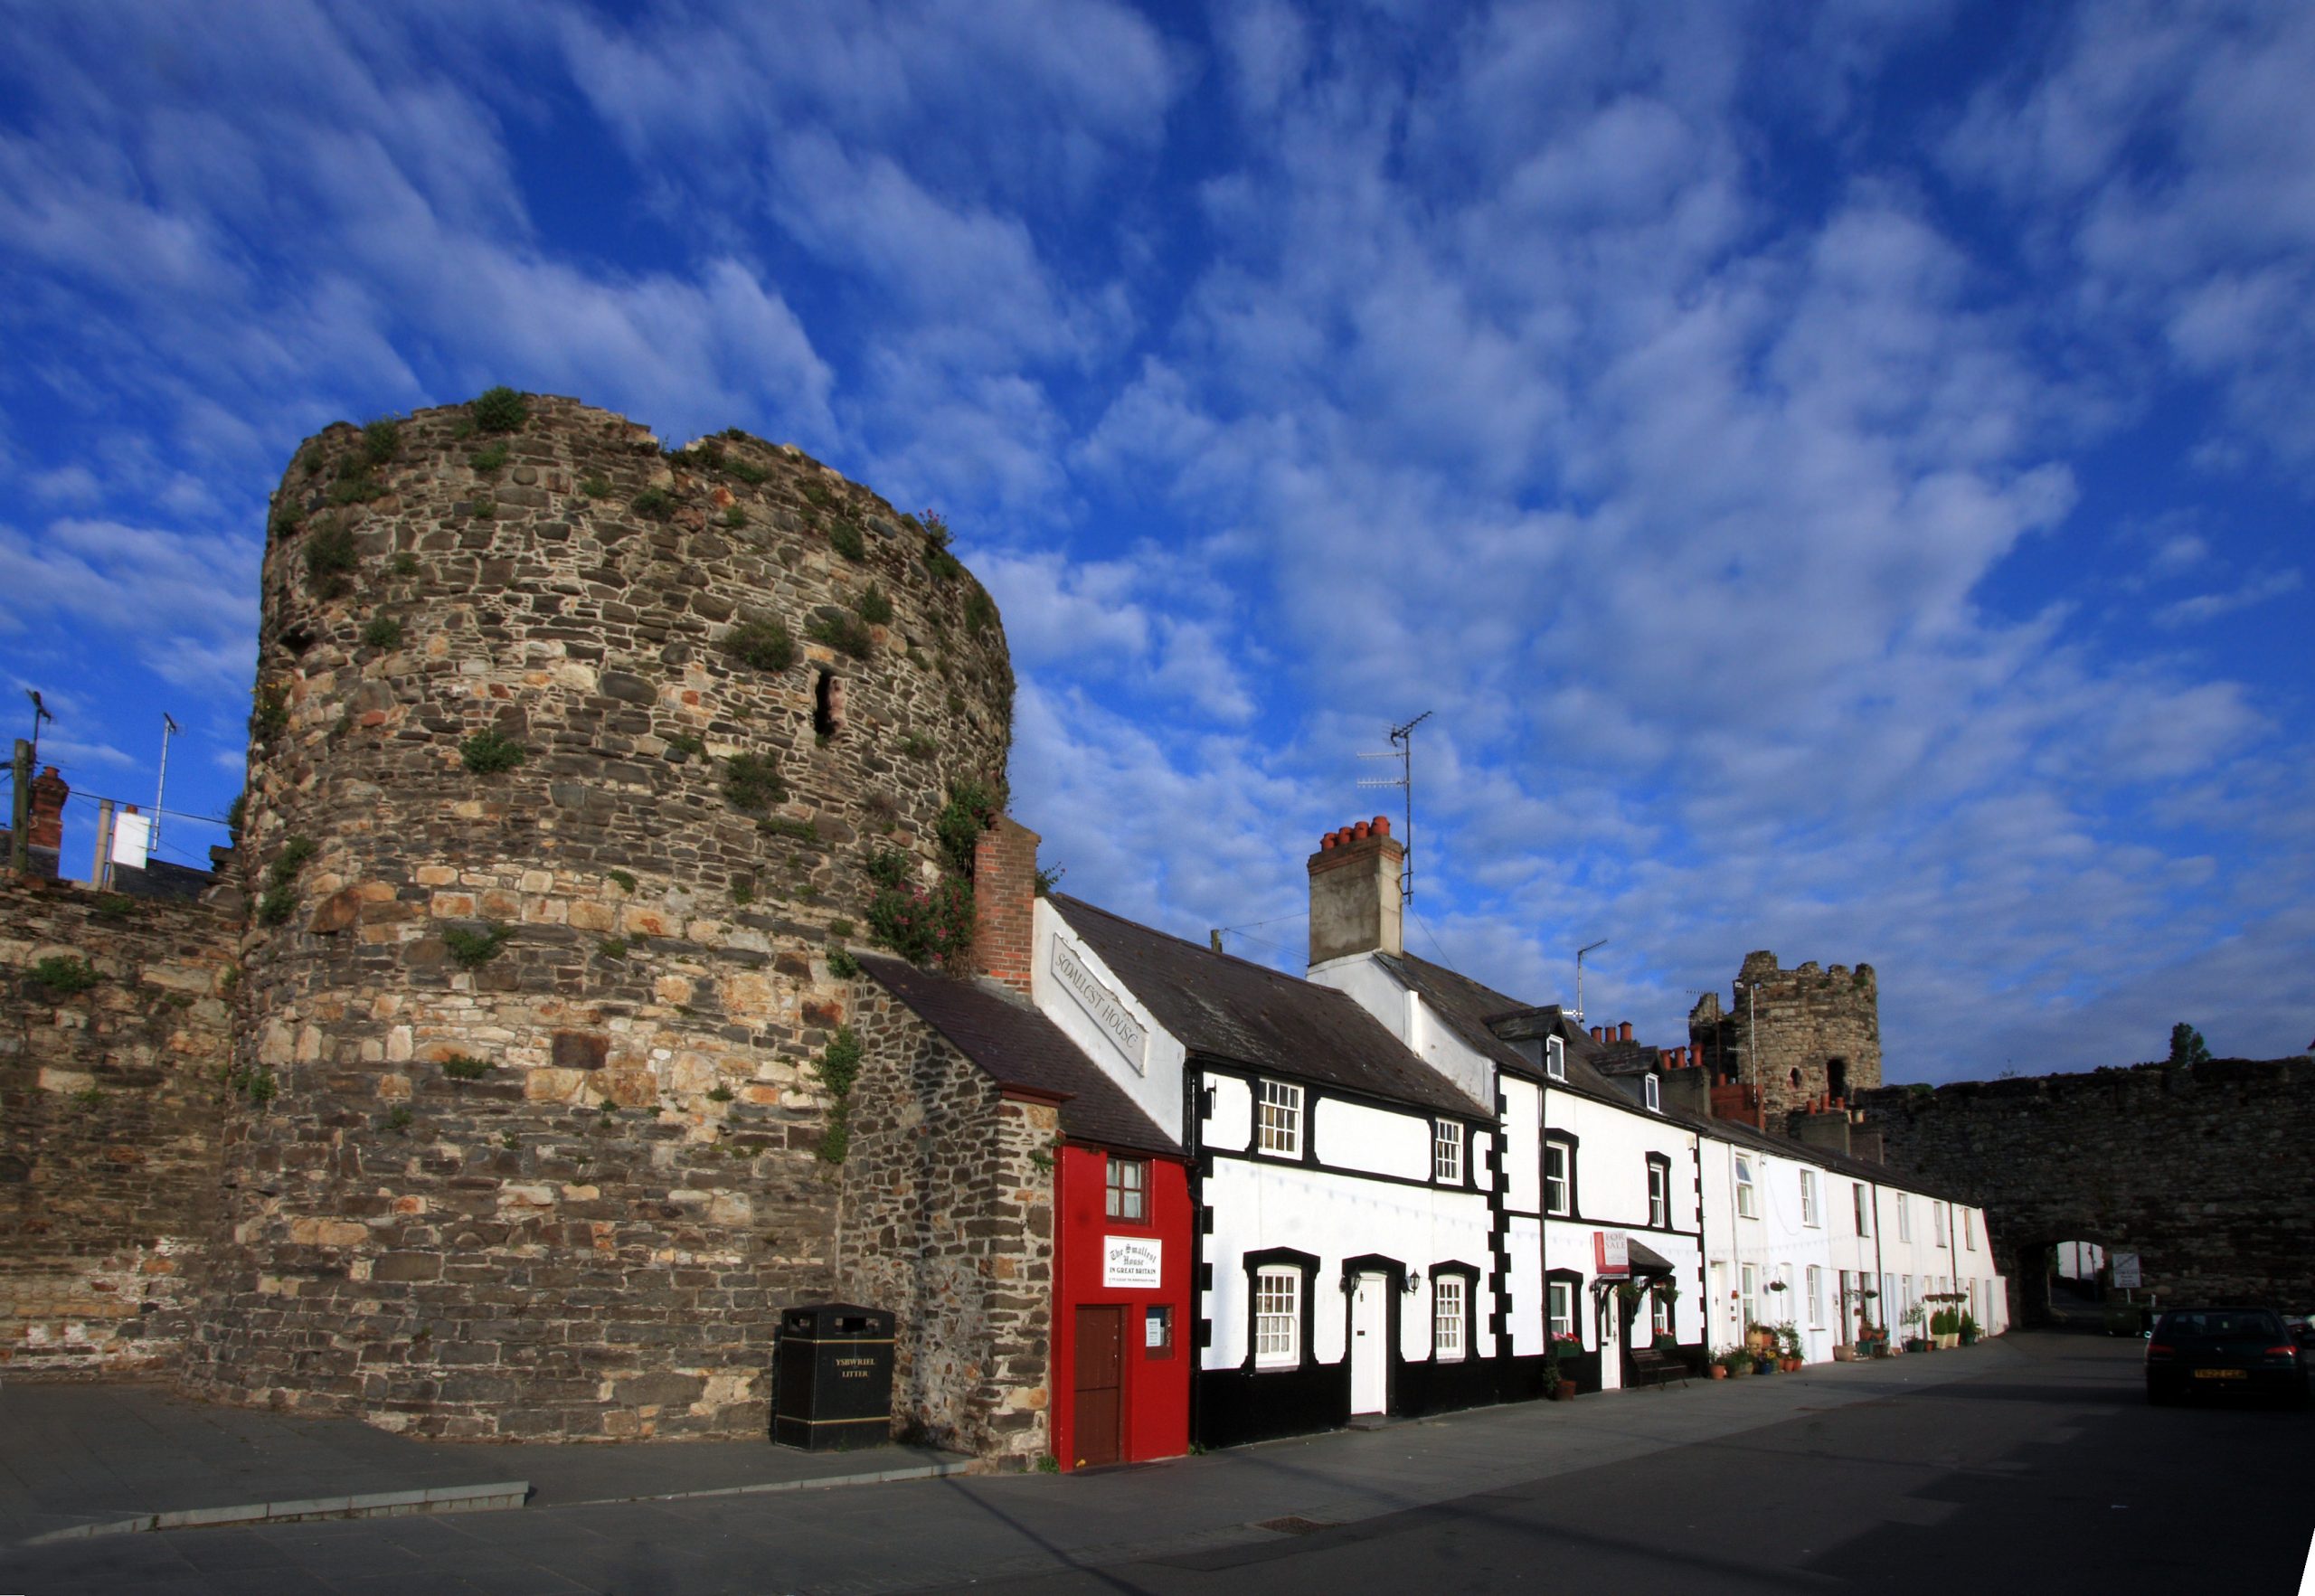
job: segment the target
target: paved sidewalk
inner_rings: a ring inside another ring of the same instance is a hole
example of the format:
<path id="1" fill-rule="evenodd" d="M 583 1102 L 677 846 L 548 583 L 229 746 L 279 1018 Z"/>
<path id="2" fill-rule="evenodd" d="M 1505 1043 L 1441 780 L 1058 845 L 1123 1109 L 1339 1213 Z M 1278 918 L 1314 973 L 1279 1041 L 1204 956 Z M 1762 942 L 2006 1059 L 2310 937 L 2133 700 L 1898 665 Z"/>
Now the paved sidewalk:
<path id="1" fill-rule="evenodd" d="M 956 1453 L 894 1446 L 846 1453 L 808 1454 L 760 1441 L 703 1441 L 631 1445 L 458 1445 L 401 1438 L 354 1420 L 307 1418 L 190 1402 L 159 1385 L 0 1382 L 0 1547 L 81 1528 L 109 1526 L 143 1516 L 288 1503 L 526 1483 L 530 1507 L 880 1480 L 897 1472 L 957 1471 L 969 1461 Z"/>

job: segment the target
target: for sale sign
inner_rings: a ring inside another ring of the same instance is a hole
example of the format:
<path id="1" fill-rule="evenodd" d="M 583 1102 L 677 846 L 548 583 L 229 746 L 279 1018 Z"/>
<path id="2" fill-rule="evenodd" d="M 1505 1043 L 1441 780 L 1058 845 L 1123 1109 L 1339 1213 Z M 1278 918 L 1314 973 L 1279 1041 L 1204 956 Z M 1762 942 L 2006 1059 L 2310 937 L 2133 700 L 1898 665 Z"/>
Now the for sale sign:
<path id="1" fill-rule="evenodd" d="M 1620 1231 L 1595 1231 L 1595 1273 L 1603 1278 L 1628 1278 L 1630 1274 L 1629 1243 L 1627 1234 Z"/>

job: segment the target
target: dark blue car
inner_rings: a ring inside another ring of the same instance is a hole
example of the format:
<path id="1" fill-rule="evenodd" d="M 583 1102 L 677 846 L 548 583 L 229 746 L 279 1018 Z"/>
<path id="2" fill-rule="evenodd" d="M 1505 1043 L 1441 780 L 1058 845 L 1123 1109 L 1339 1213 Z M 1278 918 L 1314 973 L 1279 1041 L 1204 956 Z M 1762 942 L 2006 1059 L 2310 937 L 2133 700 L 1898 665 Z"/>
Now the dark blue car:
<path id="1" fill-rule="evenodd" d="M 2147 1342 L 2145 1368 L 2148 1401 L 2159 1405 L 2187 1395 L 2236 1400 L 2260 1397 L 2302 1406 L 2309 1401 L 2310 1375 L 2298 1336 L 2279 1313 L 2261 1308 L 2166 1309 L 2155 1323 Z"/>

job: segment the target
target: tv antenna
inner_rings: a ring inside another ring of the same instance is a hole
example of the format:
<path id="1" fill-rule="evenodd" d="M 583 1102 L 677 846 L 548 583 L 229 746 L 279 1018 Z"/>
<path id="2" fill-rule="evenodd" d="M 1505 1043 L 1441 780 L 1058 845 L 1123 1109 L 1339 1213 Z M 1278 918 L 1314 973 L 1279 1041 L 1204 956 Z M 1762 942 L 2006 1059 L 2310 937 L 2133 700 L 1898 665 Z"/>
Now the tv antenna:
<path id="1" fill-rule="evenodd" d="M 1362 789 L 1401 789 L 1404 795 L 1403 853 L 1400 885 L 1403 903 L 1411 902 L 1413 895 L 1413 859 L 1412 810 L 1412 735 L 1415 728 L 1434 712 L 1427 711 L 1389 731 L 1392 751 L 1361 753 L 1357 757 L 1369 760 L 1395 759 L 1402 764 L 1401 775 L 1397 778 L 1360 779 L 1356 784 Z"/>
<path id="2" fill-rule="evenodd" d="M 1601 939 L 1578 949 L 1575 955 L 1576 973 L 1576 1000 L 1573 1017 L 1580 1025 L 1584 1017 L 1583 993 L 1583 961 L 1587 955 L 1606 945 L 1610 939 Z"/>

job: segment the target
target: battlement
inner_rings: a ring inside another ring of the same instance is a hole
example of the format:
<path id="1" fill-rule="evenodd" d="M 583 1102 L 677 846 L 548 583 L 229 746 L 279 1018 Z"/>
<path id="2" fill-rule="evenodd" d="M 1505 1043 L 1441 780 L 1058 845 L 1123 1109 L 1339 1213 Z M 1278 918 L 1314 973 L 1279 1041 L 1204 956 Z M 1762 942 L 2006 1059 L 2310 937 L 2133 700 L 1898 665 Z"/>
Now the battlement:
<path id="1" fill-rule="evenodd" d="M 1748 1088 L 1750 1108 L 1773 1124 L 1817 1100 L 1845 1099 L 1881 1085 L 1882 1059 L 1877 1015 L 1877 976 L 1872 964 L 1821 966 L 1812 960 L 1786 970 L 1772 951 L 1762 949 L 1745 955 L 1724 1010 L 1717 993 L 1704 993 L 1688 1016 L 1691 1043 L 1720 1078 Z"/>

